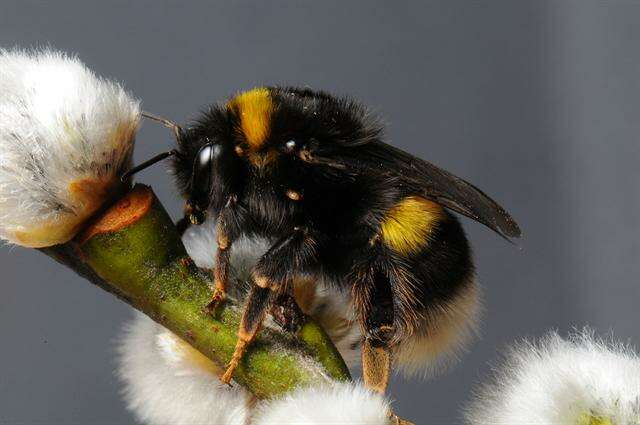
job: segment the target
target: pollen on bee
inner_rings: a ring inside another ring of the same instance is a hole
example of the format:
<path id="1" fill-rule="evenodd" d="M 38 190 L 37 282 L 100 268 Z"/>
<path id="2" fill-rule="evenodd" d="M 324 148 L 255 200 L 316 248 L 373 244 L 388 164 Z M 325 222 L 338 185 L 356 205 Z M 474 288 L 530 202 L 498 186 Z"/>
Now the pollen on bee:
<path id="1" fill-rule="evenodd" d="M 263 145 L 270 133 L 270 127 L 271 117 L 274 107 L 269 90 L 266 88 L 256 88 L 239 94 L 228 102 L 227 107 L 237 113 L 240 120 L 240 129 L 250 148 L 258 148 Z"/>

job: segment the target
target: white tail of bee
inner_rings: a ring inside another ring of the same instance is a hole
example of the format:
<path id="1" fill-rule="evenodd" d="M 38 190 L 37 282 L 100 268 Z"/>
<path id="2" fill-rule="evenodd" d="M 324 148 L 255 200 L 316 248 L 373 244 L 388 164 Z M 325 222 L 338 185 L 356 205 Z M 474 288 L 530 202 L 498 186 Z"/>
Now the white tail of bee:
<path id="1" fill-rule="evenodd" d="M 447 371 L 450 366 L 457 361 L 459 356 L 464 353 L 469 342 L 478 336 L 478 318 L 481 312 L 480 291 L 475 277 L 471 277 L 467 284 L 458 294 L 447 302 L 432 308 L 430 316 L 426 317 L 421 332 L 408 337 L 400 344 L 394 348 L 394 363 L 404 375 L 410 377 L 417 376 L 425 378 Z"/>

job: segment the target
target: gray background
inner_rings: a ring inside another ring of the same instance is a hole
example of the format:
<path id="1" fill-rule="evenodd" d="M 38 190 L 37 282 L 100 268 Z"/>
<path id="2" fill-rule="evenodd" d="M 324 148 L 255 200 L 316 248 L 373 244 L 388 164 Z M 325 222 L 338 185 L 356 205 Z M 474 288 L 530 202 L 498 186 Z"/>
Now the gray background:
<path id="1" fill-rule="evenodd" d="M 426 382 L 396 378 L 390 388 L 398 412 L 420 423 L 460 423 L 460 409 L 502 348 L 517 337 L 540 335 L 550 327 L 565 331 L 586 324 L 625 340 L 640 342 L 638 322 L 640 255 L 639 135 L 640 131 L 640 3 L 633 1 L 433 1 L 417 3 L 356 1 L 224 2 L 41 2 L 3 0 L 0 6 L 0 42 L 2 46 L 46 44 L 78 54 L 92 69 L 121 81 L 143 101 L 146 109 L 184 122 L 202 106 L 258 84 L 296 84 L 351 94 L 383 113 L 390 125 L 389 135 L 393 143 L 469 179 L 501 201 L 521 223 L 526 237 L 519 251 L 479 225 L 465 221 L 476 252 L 479 276 L 484 286 L 485 310 L 481 337 L 451 372 Z M 132 315 L 129 308 L 34 251 L 6 247 L 0 250 L 0 423 L 73 423 L 80 424 L 133 423 L 119 396 L 119 386 L 113 375 L 113 342 L 123 322 Z M 138 139 L 137 161 L 171 146 L 168 131 L 146 123 Z M 139 179 L 152 184 L 164 203 L 176 214 L 180 205 L 163 166 L 145 172 Z"/>

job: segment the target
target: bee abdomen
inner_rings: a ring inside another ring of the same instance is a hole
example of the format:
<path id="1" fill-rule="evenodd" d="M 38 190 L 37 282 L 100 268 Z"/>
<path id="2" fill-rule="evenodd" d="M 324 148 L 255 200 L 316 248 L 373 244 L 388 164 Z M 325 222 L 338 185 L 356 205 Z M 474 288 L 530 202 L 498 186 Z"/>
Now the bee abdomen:
<path id="1" fill-rule="evenodd" d="M 402 199 L 387 212 L 380 226 L 380 240 L 398 262 L 396 267 L 404 272 L 398 274 L 396 279 L 391 280 L 392 292 L 395 299 L 394 327 L 396 331 L 394 347 L 394 357 L 396 365 L 410 375 L 423 371 L 431 371 L 441 368 L 443 359 L 449 359 L 455 356 L 475 332 L 475 320 L 479 309 L 478 294 L 470 248 L 463 230 L 458 220 L 437 203 L 418 197 L 408 197 Z"/>

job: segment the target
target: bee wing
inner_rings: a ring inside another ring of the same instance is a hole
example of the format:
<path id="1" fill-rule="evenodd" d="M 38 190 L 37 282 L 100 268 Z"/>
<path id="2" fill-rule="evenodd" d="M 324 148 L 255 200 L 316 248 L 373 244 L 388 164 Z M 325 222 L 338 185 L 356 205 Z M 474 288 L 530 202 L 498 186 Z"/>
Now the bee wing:
<path id="1" fill-rule="evenodd" d="M 385 173 L 398 178 L 409 192 L 429 199 L 451 210 L 468 217 L 485 225 L 506 239 L 521 237 L 521 231 L 518 225 L 505 209 L 479 189 L 470 183 L 428 162 L 413 156 L 401 150 L 379 141 L 375 141 L 360 147 L 361 152 L 357 154 L 361 166 L 368 163 L 372 171 Z"/>

